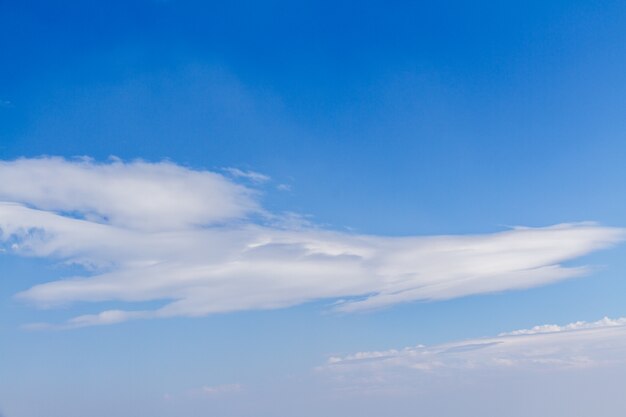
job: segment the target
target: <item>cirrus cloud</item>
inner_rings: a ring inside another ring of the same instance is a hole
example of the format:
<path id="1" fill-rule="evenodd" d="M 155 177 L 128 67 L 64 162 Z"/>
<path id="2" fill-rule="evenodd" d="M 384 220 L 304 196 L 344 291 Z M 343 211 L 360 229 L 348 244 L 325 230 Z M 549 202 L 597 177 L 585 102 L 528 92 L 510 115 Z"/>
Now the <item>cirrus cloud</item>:
<path id="1" fill-rule="evenodd" d="M 612 319 L 606 318 L 592 323 L 578 321 L 564 326 L 546 325 L 501 334 L 497 336 L 473 339 L 430 346 L 421 345 L 383 351 L 365 351 L 343 356 L 330 357 L 325 365 L 318 368 L 321 373 L 330 376 L 345 388 L 374 389 L 410 384 L 414 382 L 439 376 L 449 376 L 458 377 L 460 371 L 476 376 L 486 372 L 525 373 L 532 372 L 582 370 L 613 367 L 626 365 L 626 318 Z"/>
<path id="2" fill-rule="evenodd" d="M 241 310 L 282 308 L 320 299 L 334 300 L 335 310 L 346 312 L 374 309 L 419 300 L 438 300 L 501 291 L 528 288 L 582 275 L 589 271 L 586 267 L 565 267 L 562 263 L 615 244 L 624 239 L 624 230 L 587 223 L 563 224 L 537 228 L 519 227 L 486 235 L 389 237 L 338 232 L 315 227 L 307 222 L 281 221 L 281 215 L 267 212 L 259 205 L 258 192 L 214 172 L 194 170 L 168 162 L 153 163 L 112 161 L 101 164 L 88 159 L 39 158 L 0 162 L 0 245 L 6 253 L 50 259 L 84 266 L 85 274 L 36 285 L 16 295 L 19 299 L 46 308 L 82 302 L 127 302 L 162 301 L 164 306 L 150 310 L 108 310 L 72 318 L 59 327 L 78 327 L 117 323 L 132 319 L 203 315 Z"/>

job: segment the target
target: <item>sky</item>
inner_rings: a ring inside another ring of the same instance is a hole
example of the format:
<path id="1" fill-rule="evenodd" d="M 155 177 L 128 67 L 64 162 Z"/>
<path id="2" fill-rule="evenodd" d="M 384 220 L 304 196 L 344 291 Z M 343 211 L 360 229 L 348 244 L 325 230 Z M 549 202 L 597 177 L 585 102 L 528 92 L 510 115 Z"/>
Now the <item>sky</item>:
<path id="1" fill-rule="evenodd" d="M 0 2 L 0 417 L 170 417 L 405 416 L 622 416 L 626 405 L 621 388 L 626 382 L 626 155 L 626 5 L 622 2 L 544 1 L 506 2 L 300 1 L 209 2 L 187 0 L 49 1 Z"/>

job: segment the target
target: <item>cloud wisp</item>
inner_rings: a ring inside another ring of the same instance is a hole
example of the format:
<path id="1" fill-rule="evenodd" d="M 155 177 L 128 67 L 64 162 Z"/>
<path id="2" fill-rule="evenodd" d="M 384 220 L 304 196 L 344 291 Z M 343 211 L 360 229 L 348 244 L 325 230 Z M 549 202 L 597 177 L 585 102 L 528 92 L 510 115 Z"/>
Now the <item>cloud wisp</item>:
<path id="1" fill-rule="evenodd" d="M 19 299 L 46 308 L 81 302 L 126 302 L 163 301 L 163 307 L 152 310 L 112 310 L 72 318 L 60 327 L 76 327 L 117 323 L 132 319 L 203 315 L 241 310 L 282 308 L 320 299 L 335 300 L 334 309 L 345 312 L 373 309 L 419 300 L 438 300 L 477 294 L 534 287 L 586 274 L 586 267 L 565 267 L 562 263 L 618 243 L 624 238 L 624 230 L 590 223 L 563 224 L 537 228 L 517 227 L 492 235 L 388 237 L 345 233 L 317 228 L 306 222 L 280 221 L 280 215 L 269 213 L 260 206 L 258 192 L 214 172 L 193 170 L 172 163 L 122 162 L 97 163 L 88 159 L 73 161 L 57 158 L 40 158 L 0 162 L 0 246 L 6 253 L 50 259 L 83 266 L 86 273 L 34 286 L 17 295 Z"/>
<path id="2" fill-rule="evenodd" d="M 605 318 L 594 323 L 578 322 L 564 326 L 544 325 L 525 330 L 519 330 L 493 337 L 474 339 L 431 346 L 418 346 L 382 351 L 361 352 L 341 357 L 331 357 L 319 370 L 332 376 L 347 386 L 365 384 L 372 388 L 434 376 L 458 375 L 458 372 L 512 371 L 523 372 L 585 369 L 626 364 L 626 318 L 613 319 Z"/>
<path id="3" fill-rule="evenodd" d="M 231 176 L 235 178 L 240 178 L 245 179 L 258 184 L 267 182 L 271 179 L 269 176 L 253 171 L 245 171 L 237 168 L 230 167 L 222 169 Z"/>

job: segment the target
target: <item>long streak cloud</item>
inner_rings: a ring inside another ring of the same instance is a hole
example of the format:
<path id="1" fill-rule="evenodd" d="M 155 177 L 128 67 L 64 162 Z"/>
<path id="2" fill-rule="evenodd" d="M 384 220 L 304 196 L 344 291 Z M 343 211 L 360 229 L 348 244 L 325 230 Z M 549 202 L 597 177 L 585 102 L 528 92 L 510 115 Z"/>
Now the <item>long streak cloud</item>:
<path id="1" fill-rule="evenodd" d="M 389 237 L 344 233 L 280 220 L 280 215 L 262 209 L 258 192 L 219 173 L 189 169 L 166 161 L 161 163 L 111 161 L 103 164 L 86 159 L 39 158 L 0 162 L 0 245 L 3 253 L 49 259 L 83 266 L 86 273 L 33 286 L 16 295 L 19 299 L 46 308 L 81 302 L 133 302 L 162 301 L 163 306 L 152 310 L 132 309 L 109 310 L 70 319 L 61 327 L 75 327 L 122 322 L 130 319 L 204 315 L 241 310 L 282 308 L 320 299 L 332 300 L 335 310 L 346 312 L 379 308 L 419 300 L 437 300 L 538 286 L 588 273 L 586 267 L 565 267 L 563 263 L 621 242 L 625 230 L 588 223 L 562 224 L 538 228 L 518 227 L 488 235 Z"/>
<path id="2" fill-rule="evenodd" d="M 383 351 L 363 351 L 344 356 L 330 357 L 325 365 L 317 369 L 324 375 L 329 376 L 341 386 L 348 388 L 358 388 L 381 389 L 387 387 L 409 386 L 419 381 L 448 376 L 455 378 L 464 373 L 473 374 L 472 382 L 479 375 L 489 372 L 503 372 L 507 374 L 526 372 L 588 370 L 624 366 L 626 362 L 626 318 L 611 319 L 606 317 L 596 322 L 576 322 L 564 326 L 546 325 L 501 334 L 497 336 L 472 339 L 429 346 L 420 345 Z"/>

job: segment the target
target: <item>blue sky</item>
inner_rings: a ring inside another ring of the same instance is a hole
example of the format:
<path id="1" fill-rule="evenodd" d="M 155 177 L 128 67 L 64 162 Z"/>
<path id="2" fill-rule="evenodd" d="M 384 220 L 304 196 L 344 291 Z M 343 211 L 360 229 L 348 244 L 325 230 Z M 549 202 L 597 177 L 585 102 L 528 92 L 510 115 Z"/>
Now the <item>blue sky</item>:
<path id="1" fill-rule="evenodd" d="M 533 371 L 513 369 L 493 377 L 490 368 L 473 373 L 458 364 L 476 357 L 451 362 L 458 378 L 388 371 L 386 363 L 405 363 L 387 352 L 381 366 L 336 374 L 328 358 L 350 362 L 355 352 L 385 352 L 419 344 L 440 348 L 457 340 L 473 347 L 479 338 L 550 323 L 594 322 L 610 316 L 601 331 L 617 346 L 623 341 L 609 332 L 623 325 L 626 259 L 620 228 L 626 226 L 626 121 L 626 6 L 621 2 L 398 2 L 242 2 L 234 4 L 189 1 L 53 2 L 27 1 L 0 5 L 0 202 L 0 248 L 0 410 L 6 417 L 135 415 L 255 415 L 272 417 L 321 412 L 330 415 L 372 415 L 392 408 L 398 416 L 411 415 L 417 402 L 433 415 L 456 415 L 447 400 L 451 395 L 475 414 L 499 416 L 521 383 L 531 387 L 525 412 L 547 416 L 606 405 L 606 416 L 618 416 L 621 404 L 608 390 L 568 409 L 544 403 L 542 394 L 565 399 L 590 390 L 586 381 L 623 381 L 623 374 L 607 369 L 550 370 L 549 382 L 537 385 Z M 204 283 L 201 287 L 171 284 L 192 268 L 225 267 L 226 251 L 243 256 L 239 245 L 273 244 L 246 259 L 226 290 Z M 93 277 L 109 272 L 121 274 L 114 292 L 101 295 L 87 281 L 84 290 L 66 286 L 68 277 Z M 145 312 L 108 325 L 76 326 L 70 320 L 112 310 Z M 166 266 L 164 287 L 155 289 L 138 264 L 156 258 Z M 563 352 L 551 361 L 600 355 L 595 344 L 579 337 L 580 353 Z M 379 295 L 384 308 L 354 312 L 341 306 Z M 455 285 L 436 293 L 420 290 L 423 276 Z M 444 236 L 442 245 L 455 256 L 441 260 L 432 251 L 432 236 Z M 534 267 L 560 265 L 567 276 L 533 276 Z M 48 251 L 34 233 L 21 236 L 19 230 L 35 228 L 58 248 Z M 172 299 L 188 301 L 176 312 L 156 313 Z M 489 408 L 482 399 L 497 386 L 503 397 Z M 333 262 L 302 255 L 301 248 L 317 248 Z M 435 386 L 420 399 L 405 390 Z M 486 282 L 462 287 L 454 275 Z M 519 257 L 519 245 L 532 247 L 532 256 Z M 411 287 L 405 300 L 384 300 Z M 310 285 L 293 293 L 290 279 Z M 382 387 L 362 386 L 364 380 L 386 381 Z M 476 382 L 470 396 L 462 387 L 465 380 Z M 495 352 L 510 361 L 518 350 Z M 174 231 L 185 238 L 155 238 Z M 588 266 L 579 276 L 565 269 Z M 58 327 L 33 330 L 32 322 Z M 513 226 L 541 228 L 530 234 Z M 569 338 L 572 328 L 555 330 Z M 527 338 L 542 342 L 544 332 Z M 486 268 L 469 273 L 475 262 Z M 481 258 L 463 255 L 477 249 Z M 584 335 L 600 331 L 575 328 Z M 563 231 L 549 227 L 569 223 Z"/>

